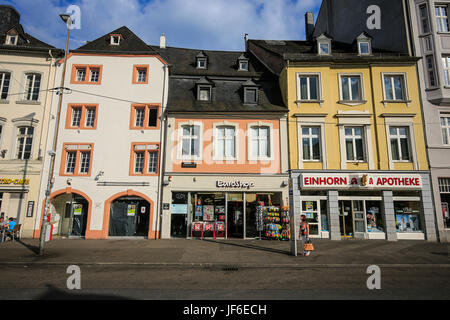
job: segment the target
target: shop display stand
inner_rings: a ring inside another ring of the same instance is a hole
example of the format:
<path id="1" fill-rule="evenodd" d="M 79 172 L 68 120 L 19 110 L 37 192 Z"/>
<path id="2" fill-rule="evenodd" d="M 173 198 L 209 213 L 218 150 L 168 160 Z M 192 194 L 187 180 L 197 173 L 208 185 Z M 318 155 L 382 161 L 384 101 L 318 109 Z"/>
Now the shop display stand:
<path id="1" fill-rule="evenodd" d="M 281 240 L 289 240 L 290 238 L 290 220 L 289 207 L 283 207 L 281 208 L 280 217 L 282 227 L 280 237 Z"/>
<path id="2" fill-rule="evenodd" d="M 275 206 L 269 206 L 265 207 L 266 210 L 264 219 L 265 227 L 265 238 L 268 239 L 277 239 L 279 240 L 281 236 L 281 231 L 282 227 L 280 223 L 281 220 L 280 215 L 280 208 Z"/>

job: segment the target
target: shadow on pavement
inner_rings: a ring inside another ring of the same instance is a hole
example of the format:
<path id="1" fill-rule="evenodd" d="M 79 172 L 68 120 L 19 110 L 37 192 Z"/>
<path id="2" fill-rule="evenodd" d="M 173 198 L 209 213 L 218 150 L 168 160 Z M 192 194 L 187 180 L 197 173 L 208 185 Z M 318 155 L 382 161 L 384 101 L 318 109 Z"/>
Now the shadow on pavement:
<path id="1" fill-rule="evenodd" d="M 31 245 L 24 242 L 20 239 L 16 239 L 18 240 L 14 240 L 16 241 L 34 253 L 34 254 L 39 255 L 39 247 L 37 246 Z"/>
<path id="2" fill-rule="evenodd" d="M 36 300 L 129 300 L 128 298 L 112 295 L 91 294 L 77 293 L 72 293 L 68 290 L 63 290 L 58 288 L 51 285 L 47 285 L 47 292 L 36 298 Z M 79 292 L 78 290 L 73 292 Z"/>
<path id="3" fill-rule="evenodd" d="M 206 241 L 219 244 L 234 246 L 251 249 L 270 252 L 287 255 L 291 256 L 291 252 L 288 250 L 283 250 L 261 246 L 254 245 L 250 244 L 242 244 L 234 243 L 227 241 L 220 241 L 208 239 L 204 239 L 201 241 Z"/>

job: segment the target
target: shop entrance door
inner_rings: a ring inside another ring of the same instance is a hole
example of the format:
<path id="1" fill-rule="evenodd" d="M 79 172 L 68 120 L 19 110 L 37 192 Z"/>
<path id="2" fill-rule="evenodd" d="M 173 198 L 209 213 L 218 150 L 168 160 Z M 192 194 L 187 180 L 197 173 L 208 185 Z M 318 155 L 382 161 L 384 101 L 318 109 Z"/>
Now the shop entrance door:
<path id="1" fill-rule="evenodd" d="M 142 236 L 143 237 L 147 237 L 149 228 L 149 219 L 150 205 L 147 201 L 139 199 L 132 199 L 128 200 L 124 199 L 120 199 L 113 202 L 111 206 L 109 229 L 109 236 L 132 237 Z"/>
<path id="2" fill-rule="evenodd" d="M 243 230 L 244 220 L 244 209 L 243 194 L 232 194 L 228 194 L 227 209 L 227 238 L 243 238 L 244 236 Z"/>
<path id="3" fill-rule="evenodd" d="M 361 200 L 355 200 L 351 201 L 339 201 L 340 215 L 340 223 L 341 233 L 342 237 L 359 238 L 364 239 L 366 232 L 365 205 L 365 201 Z"/>
<path id="4" fill-rule="evenodd" d="M 60 229 L 58 233 L 62 236 L 69 236 L 80 237 L 85 236 L 86 227 L 87 221 L 88 207 L 88 203 L 85 199 L 75 196 L 73 196 L 72 200 L 65 203 L 64 214 L 61 220 L 59 225 Z"/>
<path id="5" fill-rule="evenodd" d="M 320 237 L 319 229 L 320 230 L 321 230 L 320 221 L 319 216 L 320 218 L 320 201 L 302 201 L 302 208 L 301 215 L 305 215 L 308 223 L 309 224 L 310 236 L 312 238 L 316 238 Z"/>

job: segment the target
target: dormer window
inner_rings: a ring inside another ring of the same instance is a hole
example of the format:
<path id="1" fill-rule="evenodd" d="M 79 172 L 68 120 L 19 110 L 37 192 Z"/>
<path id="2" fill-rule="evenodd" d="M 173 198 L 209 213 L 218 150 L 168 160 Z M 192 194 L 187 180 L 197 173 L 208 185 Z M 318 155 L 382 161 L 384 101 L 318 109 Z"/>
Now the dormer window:
<path id="1" fill-rule="evenodd" d="M 258 85 L 251 80 L 247 80 L 243 85 L 244 89 L 244 104 L 257 104 L 258 102 Z"/>
<path id="2" fill-rule="evenodd" d="M 202 77 L 196 84 L 197 88 L 197 100 L 202 101 L 211 101 L 212 93 L 211 95 L 213 83 L 209 81 L 206 77 Z"/>
<path id="3" fill-rule="evenodd" d="M 249 60 L 243 55 L 241 55 L 238 59 L 239 67 L 238 71 L 248 71 L 249 63 L 248 64 Z"/>
<path id="4" fill-rule="evenodd" d="M 202 52 L 200 52 L 196 57 L 197 65 L 197 69 L 207 69 L 207 56 Z"/>
<path id="5" fill-rule="evenodd" d="M 357 38 L 358 54 L 361 55 L 371 55 L 372 51 L 371 50 L 371 36 L 363 32 Z"/>
<path id="6" fill-rule="evenodd" d="M 116 46 L 120 45 L 120 40 L 121 42 L 122 36 L 119 34 L 111 34 L 110 37 L 110 44 L 113 45 L 118 45 Z"/>
<path id="7" fill-rule="evenodd" d="M 324 34 L 322 34 L 316 38 L 317 42 L 318 54 L 321 55 L 330 55 L 331 53 L 331 38 L 328 37 Z"/>
<path id="8" fill-rule="evenodd" d="M 17 45 L 18 37 L 18 35 L 7 35 L 6 38 L 6 42 L 4 42 L 8 45 Z"/>

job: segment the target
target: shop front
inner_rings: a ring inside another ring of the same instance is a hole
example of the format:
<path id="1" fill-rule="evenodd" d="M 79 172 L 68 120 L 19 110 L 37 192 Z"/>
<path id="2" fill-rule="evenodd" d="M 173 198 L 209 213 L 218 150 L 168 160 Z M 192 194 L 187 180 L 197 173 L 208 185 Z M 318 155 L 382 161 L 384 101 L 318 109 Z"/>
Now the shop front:
<path id="1" fill-rule="evenodd" d="M 264 180 L 260 177 L 251 177 L 245 178 L 204 176 L 198 177 L 177 176 L 173 177 L 169 187 L 166 187 L 164 194 L 163 215 L 163 238 L 210 238 L 233 239 L 254 239 L 264 235 L 265 230 L 262 225 L 261 218 L 262 213 L 279 212 L 287 203 L 287 177 L 268 177 Z"/>
<path id="2" fill-rule="evenodd" d="M 299 223 L 301 215 L 305 215 L 310 225 L 311 238 L 329 238 L 336 240 L 352 238 L 359 239 L 386 239 L 390 240 L 405 239 L 423 240 L 435 233 L 435 227 L 428 174 L 380 173 L 365 173 L 361 172 L 341 173 L 312 173 L 292 172 L 292 201 L 294 205 L 295 219 Z"/>

